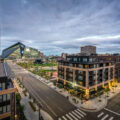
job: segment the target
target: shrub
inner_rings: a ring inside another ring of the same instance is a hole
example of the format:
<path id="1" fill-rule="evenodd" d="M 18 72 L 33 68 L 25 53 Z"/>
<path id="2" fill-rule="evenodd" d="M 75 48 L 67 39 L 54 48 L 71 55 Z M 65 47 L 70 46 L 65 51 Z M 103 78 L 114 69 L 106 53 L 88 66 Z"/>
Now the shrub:
<path id="1" fill-rule="evenodd" d="M 16 100 L 17 104 L 20 104 L 21 98 L 20 94 L 18 92 L 16 95 Z"/>
<path id="2" fill-rule="evenodd" d="M 30 100 L 29 103 L 31 107 L 33 110 L 34 111 L 36 111 L 36 107 L 34 105 Z"/>

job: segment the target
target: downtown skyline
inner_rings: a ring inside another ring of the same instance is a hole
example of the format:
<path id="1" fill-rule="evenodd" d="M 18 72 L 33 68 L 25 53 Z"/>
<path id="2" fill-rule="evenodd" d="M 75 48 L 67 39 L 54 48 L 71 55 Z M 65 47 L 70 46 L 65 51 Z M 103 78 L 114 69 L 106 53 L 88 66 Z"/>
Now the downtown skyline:
<path id="1" fill-rule="evenodd" d="M 120 12 L 119 14 L 120 8 L 120 0 L 91 0 L 93 1 L 87 0 L 51 0 L 53 1 L 45 0 L 10 0 L 12 1 L 6 0 L 0 0 L 0 24 L 2 44 L 2 49 L 3 49 L 17 42 L 21 42 L 27 45 L 41 50 L 44 54 L 49 55 L 59 55 L 63 52 L 71 53 L 75 53 L 80 51 L 80 47 L 86 45 L 93 45 L 97 46 L 97 53 L 116 53 L 120 52 Z"/>

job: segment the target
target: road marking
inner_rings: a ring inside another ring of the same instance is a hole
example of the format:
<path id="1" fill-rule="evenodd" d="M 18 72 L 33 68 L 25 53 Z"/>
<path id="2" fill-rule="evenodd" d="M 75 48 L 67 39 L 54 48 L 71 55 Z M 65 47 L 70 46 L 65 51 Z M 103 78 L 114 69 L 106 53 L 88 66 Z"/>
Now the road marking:
<path id="1" fill-rule="evenodd" d="M 104 108 L 105 110 L 115 114 L 120 116 L 120 114 L 111 110 L 110 110 L 106 108 Z"/>
<path id="2" fill-rule="evenodd" d="M 72 112 L 76 117 L 81 119 L 80 115 L 79 117 L 78 114 L 76 114 L 73 110 Z"/>
<path id="3" fill-rule="evenodd" d="M 79 120 L 71 113 L 68 114 L 71 115 L 75 120 Z"/>
<path id="4" fill-rule="evenodd" d="M 113 117 L 112 117 L 108 120 L 113 120 L 115 118 Z"/>
<path id="5" fill-rule="evenodd" d="M 101 120 L 105 120 L 109 115 L 108 114 L 104 116 Z"/>
<path id="6" fill-rule="evenodd" d="M 84 115 L 83 115 L 79 112 L 76 110 L 74 111 L 80 115 L 80 116 L 84 117 Z"/>
<path id="7" fill-rule="evenodd" d="M 74 120 L 67 114 L 66 115 L 70 120 Z"/>
<path id="8" fill-rule="evenodd" d="M 58 118 L 58 120 L 63 120 L 60 118 Z"/>
<path id="9" fill-rule="evenodd" d="M 86 115 L 86 113 L 85 113 L 79 109 L 76 109 L 84 115 Z"/>
<path id="10" fill-rule="evenodd" d="M 68 120 L 63 116 L 62 117 L 64 120 Z"/>
<path id="11" fill-rule="evenodd" d="M 47 108 L 57 117 L 56 113 L 52 110 L 46 102 L 40 97 L 39 96 L 33 89 L 33 88 L 30 83 L 29 86 L 31 89 L 32 93 L 30 94 L 34 93 L 34 95 L 36 95 L 39 100 L 46 105 Z"/>
<path id="12" fill-rule="evenodd" d="M 103 112 L 101 113 L 97 116 L 98 118 L 101 117 L 104 113 Z"/>

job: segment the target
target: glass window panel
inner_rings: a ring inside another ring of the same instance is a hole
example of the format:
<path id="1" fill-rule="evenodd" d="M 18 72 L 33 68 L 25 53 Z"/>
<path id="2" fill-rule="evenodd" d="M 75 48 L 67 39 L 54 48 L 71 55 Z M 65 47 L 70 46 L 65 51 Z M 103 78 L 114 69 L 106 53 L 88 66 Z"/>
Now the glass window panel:
<path id="1" fill-rule="evenodd" d="M 7 100 L 10 100 L 10 94 L 7 94 Z"/>
<path id="2" fill-rule="evenodd" d="M 5 87 L 5 83 L 2 83 L 2 88 L 4 91 Z"/>
<path id="3" fill-rule="evenodd" d="M 10 112 L 10 105 L 7 105 L 7 112 Z"/>
<path id="4" fill-rule="evenodd" d="M 6 101 L 6 95 L 3 95 L 3 101 Z"/>
<path id="5" fill-rule="evenodd" d="M 3 106 L 3 113 L 6 113 L 6 106 Z"/>
<path id="6" fill-rule="evenodd" d="M 87 62 L 87 58 L 83 58 L 83 62 Z"/>
<path id="7" fill-rule="evenodd" d="M 2 107 L 0 107 L 0 114 L 2 114 Z"/>
<path id="8" fill-rule="evenodd" d="M 0 95 L 0 102 L 2 102 L 2 95 Z"/>

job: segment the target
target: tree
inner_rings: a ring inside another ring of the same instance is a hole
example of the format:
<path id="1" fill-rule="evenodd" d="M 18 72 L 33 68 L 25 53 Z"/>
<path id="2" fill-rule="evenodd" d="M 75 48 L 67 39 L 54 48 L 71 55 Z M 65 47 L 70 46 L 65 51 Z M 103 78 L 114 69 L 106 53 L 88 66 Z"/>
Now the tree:
<path id="1" fill-rule="evenodd" d="M 107 98 L 110 90 L 107 86 L 104 90 L 104 93 L 105 91 Z"/>
<path id="2" fill-rule="evenodd" d="M 98 90 L 97 95 L 99 98 L 99 102 L 101 102 L 101 92 L 99 91 Z"/>

